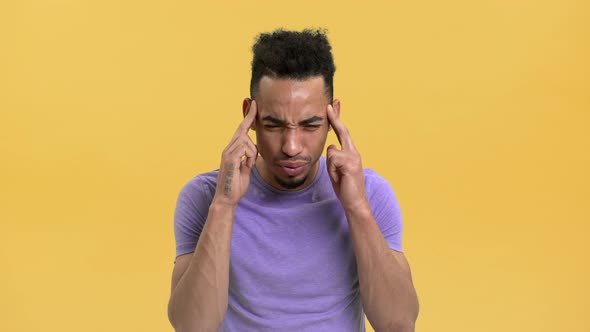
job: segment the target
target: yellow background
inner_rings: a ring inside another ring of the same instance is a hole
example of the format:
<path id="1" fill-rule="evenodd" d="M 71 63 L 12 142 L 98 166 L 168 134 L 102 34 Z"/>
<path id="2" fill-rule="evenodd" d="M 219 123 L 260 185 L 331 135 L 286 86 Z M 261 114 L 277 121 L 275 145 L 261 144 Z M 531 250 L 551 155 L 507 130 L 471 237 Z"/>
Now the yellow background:
<path id="1" fill-rule="evenodd" d="M 336 60 L 335 93 L 343 102 L 342 115 L 368 167 L 374 168 L 389 180 L 398 195 L 405 221 L 404 247 L 410 261 L 422 307 L 416 331 L 590 331 L 589 245 L 590 225 L 590 4 L 583 0 L 337 2 L 221 1 L 217 2 L 169 1 L 8 0 L 0 2 L 0 331 L 172 331 L 165 315 L 174 256 L 173 212 L 179 189 L 194 175 L 217 168 L 221 151 L 240 122 L 242 98 L 248 95 L 250 48 L 256 34 L 276 28 L 327 27 Z"/>

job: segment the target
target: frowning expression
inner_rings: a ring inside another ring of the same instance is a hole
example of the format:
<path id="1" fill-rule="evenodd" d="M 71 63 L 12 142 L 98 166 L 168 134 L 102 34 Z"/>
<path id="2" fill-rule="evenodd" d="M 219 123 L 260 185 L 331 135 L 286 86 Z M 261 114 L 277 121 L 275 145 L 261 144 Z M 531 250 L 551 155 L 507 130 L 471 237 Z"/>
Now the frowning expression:
<path id="1" fill-rule="evenodd" d="M 257 169 L 265 181 L 277 188 L 284 190 L 296 190 L 301 189 L 310 184 L 315 177 L 319 165 L 318 161 L 323 151 L 327 137 L 329 126 L 326 111 L 327 106 L 330 102 L 326 96 L 324 80 L 322 76 L 315 76 L 304 80 L 282 79 L 273 79 L 267 76 L 263 76 L 259 84 L 259 90 L 256 98 L 258 114 L 254 127 L 256 134 L 256 143 L 261 157 L 256 164 Z M 339 102 L 335 101 L 334 108 L 339 110 Z"/>

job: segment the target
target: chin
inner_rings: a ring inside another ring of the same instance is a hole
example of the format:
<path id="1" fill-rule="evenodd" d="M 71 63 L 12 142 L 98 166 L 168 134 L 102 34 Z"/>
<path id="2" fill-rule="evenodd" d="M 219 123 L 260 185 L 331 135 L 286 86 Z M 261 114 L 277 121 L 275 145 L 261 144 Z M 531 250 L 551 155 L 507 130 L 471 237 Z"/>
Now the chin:
<path id="1" fill-rule="evenodd" d="M 306 181 L 308 177 L 308 174 L 305 174 L 303 177 L 299 178 L 295 178 L 283 179 L 275 175 L 275 179 L 278 184 L 283 188 L 287 190 L 291 190 L 296 189 L 302 186 Z"/>

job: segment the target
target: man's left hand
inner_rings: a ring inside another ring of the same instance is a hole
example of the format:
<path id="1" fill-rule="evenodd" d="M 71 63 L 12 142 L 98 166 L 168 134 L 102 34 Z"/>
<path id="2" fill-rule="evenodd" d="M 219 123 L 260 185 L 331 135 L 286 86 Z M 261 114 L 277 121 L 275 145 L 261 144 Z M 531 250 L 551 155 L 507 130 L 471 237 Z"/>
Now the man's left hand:
<path id="1" fill-rule="evenodd" d="M 334 128 L 335 133 L 341 146 L 340 150 L 334 145 L 330 145 L 327 149 L 327 168 L 334 190 L 342 205 L 345 211 L 356 211 L 360 209 L 370 208 L 366 195 L 363 169 L 360 155 L 356 149 L 349 133 L 347 129 L 331 105 L 327 105 L 327 114 L 330 125 Z"/>

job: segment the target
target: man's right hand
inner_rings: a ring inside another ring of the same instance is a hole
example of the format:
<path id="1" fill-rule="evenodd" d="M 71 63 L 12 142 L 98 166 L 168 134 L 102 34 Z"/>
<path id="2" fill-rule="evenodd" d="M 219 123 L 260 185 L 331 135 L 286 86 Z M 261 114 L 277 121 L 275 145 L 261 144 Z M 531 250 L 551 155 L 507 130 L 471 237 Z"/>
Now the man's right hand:
<path id="1" fill-rule="evenodd" d="M 230 142 L 223 152 L 217 182 L 216 192 L 213 201 L 225 205 L 236 206 L 241 198 L 245 195 L 250 181 L 250 174 L 251 170 L 254 165 L 258 155 L 258 151 L 256 146 L 248 135 L 249 129 L 255 121 L 257 113 L 256 101 L 252 100 L 249 110 Z"/>

